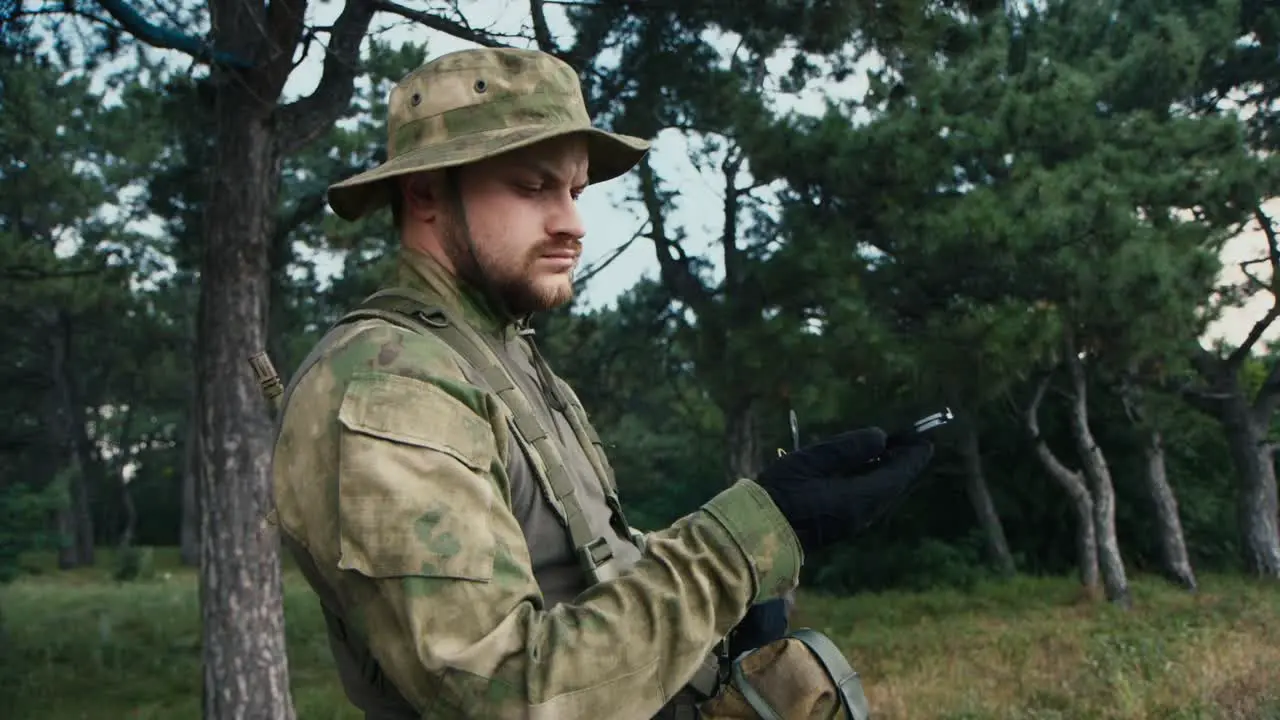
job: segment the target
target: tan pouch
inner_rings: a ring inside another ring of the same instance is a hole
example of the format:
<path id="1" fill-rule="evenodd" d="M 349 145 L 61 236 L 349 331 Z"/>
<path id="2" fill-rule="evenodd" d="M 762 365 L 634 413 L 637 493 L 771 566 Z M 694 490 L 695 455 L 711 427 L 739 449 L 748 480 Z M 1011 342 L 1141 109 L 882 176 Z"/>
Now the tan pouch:
<path id="1" fill-rule="evenodd" d="M 803 628 L 761 648 L 745 653 L 734 660 L 729 676 L 717 695 L 700 705 L 702 720 L 868 720 L 870 714 L 859 676 L 832 642 L 822 634 L 809 628 Z"/>

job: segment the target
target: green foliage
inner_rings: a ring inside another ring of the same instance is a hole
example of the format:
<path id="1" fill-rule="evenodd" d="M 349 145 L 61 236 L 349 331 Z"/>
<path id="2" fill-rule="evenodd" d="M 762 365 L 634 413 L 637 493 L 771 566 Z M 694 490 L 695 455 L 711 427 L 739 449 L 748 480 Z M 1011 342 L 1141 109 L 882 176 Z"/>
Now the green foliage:
<path id="1" fill-rule="evenodd" d="M 1137 432 L 1118 401 L 1115 381 L 1136 365 L 1147 371 L 1149 415 L 1165 434 L 1169 473 L 1196 568 L 1230 570 L 1238 565 L 1233 470 L 1217 424 L 1154 389 L 1186 366 L 1182 348 L 1199 332 L 1227 230 L 1277 185 L 1276 165 L 1255 152 L 1274 143 L 1275 70 L 1259 59 L 1276 46 L 1276 15 L 1252 2 L 1045 4 L 1018 22 L 1026 57 L 1019 73 L 1010 63 L 1013 26 L 998 3 L 826 2 L 800 10 L 710 3 L 574 6 L 575 44 L 565 51 L 583 68 L 584 89 L 604 124 L 639 135 L 679 132 L 689 140 L 695 164 L 742 189 L 731 235 L 718 241 L 723 278 L 706 257 L 676 258 L 657 279 L 627 290 L 609 310 L 568 309 L 538 320 L 541 349 L 580 394 L 609 447 L 632 524 L 652 530 L 690 511 L 725 485 L 735 430 L 754 440 L 764 460 L 790 443 L 785 411 L 796 409 L 804 442 L 859 425 L 899 426 L 946 402 L 978 426 L 988 485 L 1020 568 L 1031 574 L 1069 573 L 1074 563 L 1073 516 L 1029 449 L 1007 399 L 1026 397 L 1028 373 L 1055 360 L 1066 327 L 1089 349 L 1091 425 L 1115 472 L 1122 547 L 1131 566 L 1155 570 L 1160 558 Z M 204 202 L 211 149 L 208 79 L 155 64 L 110 74 L 114 105 L 78 75 L 22 49 L 3 66 L 7 108 L 0 122 L 0 270 L 19 274 L 0 308 L 5 345 L 0 393 L 14 411 L 0 418 L 0 497 L 35 524 L 10 526 L 13 550 L 55 537 L 29 510 L 78 454 L 97 543 L 114 547 L 125 526 L 120 475 L 129 468 L 138 542 L 169 545 L 179 537 Z M 396 233 L 386 212 L 357 223 L 339 223 L 322 206 L 326 185 L 383 159 L 387 89 L 428 54 L 424 45 L 393 47 L 371 36 L 350 108 L 321 139 L 284 161 L 272 263 L 271 354 L 288 376 L 330 321 L 394 274 Z M 805 581 L 846 591 L 932 586 L 968 587 L 986 575 L 955 435 L 942 433 L 929 484 L 853 546 L 810 560 Z M 812 118 L 781 113 L 780 98 L 847 77 L 853 60 L 872 47 L 889 61 L 870 75 L 870 93 Z M 654 174 L 652 210 L 676 246 L 693 234 L 671 219 L 682 189 Z M 1249 85 L 1254 119 L 1209 110 L 1212 91 Z M 1062 409 L 1052 394 L 1040 422 L 1052 447 L 1071 447 Z M 53 373 L 51 340 L 69 338 L 63 370 Z M 742 46 L 728 56 L 714 41 L 721 30 L 739 34 Z M 1249 393 L 1261 386 L 1266 366 L 1251 361 L 1244 372 Z M 159 234 L 143 234 L 126 220 L 159 222 Z M 1258 47 L 1231 42 L 1244 28 L 1258 35 Z"/>
<path id="2" fill-rule="evenodd" d="M 7 483 L 0 487 L 0 585 L 10 582 L 21 574 L 19 560 L 29 552 L 46 550 L 54 546 L 57 538 L 48 528 L 47 519 L 51 513 L 65 504 L 66 483 L 50 482 L 37 490 L 20 483 Z"/>
<path id="3" fill-rule="evenodd" d="M 971 589 L 980 581 L 990 577 L 982 557 L 981 539 L 974 534 L 962 540 L 949 542 L 928 537 L 879 548 L 862 544 L 840 548 L 833 553 L 834 557 L 825 559 L 813 575 L 813 585 L 829 592 L 850 594 L 863 591 L 876 592 L 894 588 L 917 591 L 926 591 L 939 588 Z"/>
<path id="4" fill-rule="evenodd" d="M 155 152 L 155 126 L 150 124 L 147 105 L 108 106 L 82 75 L 66 75 L 43 58 L 3 56 L 0 60 L 6 103 L 0 136 L 0 276 L 6 280 L 6 293 L 0 301 L 0 324 L 5 368 L 0 389 L 7 409 L 0 432 L 0 488 L 13 512 L 33 512 L 24 497 L 34 502 L 57 477 L 71 479 L 61 491 L 72 498 L 59 512 L 80 512 L 74 500 L 85 497 L 89 487 L 104 500 L 112 491 L 107 478 L 118 477 L 136 438 L 154 431 L 136 409 L 152 392 L 163 393 L 164 370 L 179 367 L 164 321 L 156 310 L 156 297 L 143 297 L 134 291 L 136 278 L 152 274 L 163 261 L 152 242 L 129 226 L 131 206 L 116 203 L 134 180 L 132 173 Z M 135 81 L 123 74 L 108 77 L 107 87 L 133 92 Z M 119 529 L 110 527 L 104 534 L 82 537 L 83 542 L 115 538 Z M 134 372 L 139 367 L 155 372 L 147 379 Z M 77 521 L 78 537 L 92 531 Z M 59 545 L 75 544 L 71 538 L 58 538 Z"/>
<path id="5" fill-rule="evenodd" d="M 116 567 L 113 575 L 113 579 L 120 582 L 127 582 L 152 579 L 155 575 L 154 556 L 153 548 L 144 546 L 131 545 L 120 548 L 116 554 Z"/>

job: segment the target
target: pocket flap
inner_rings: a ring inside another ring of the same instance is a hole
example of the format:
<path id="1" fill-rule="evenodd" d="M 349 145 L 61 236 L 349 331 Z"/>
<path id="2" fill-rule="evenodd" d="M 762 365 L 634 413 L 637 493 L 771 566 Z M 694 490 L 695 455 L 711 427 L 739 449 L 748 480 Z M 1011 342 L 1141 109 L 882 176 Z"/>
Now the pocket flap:
<path id="1" fill-rule="evenodd" d="M 344 429 L 340 448 L 338 484 L 340 567 L 377 578 L 410 576 L 488 581 L 492 575 L 495 546 L 491 518 L 498 494 L 488 474 L 498 454 L 491 425 L 471 408 L 438 386 L 406 377 L 367 373 L 356 376 L 350 383 L 338 414 Z"/>

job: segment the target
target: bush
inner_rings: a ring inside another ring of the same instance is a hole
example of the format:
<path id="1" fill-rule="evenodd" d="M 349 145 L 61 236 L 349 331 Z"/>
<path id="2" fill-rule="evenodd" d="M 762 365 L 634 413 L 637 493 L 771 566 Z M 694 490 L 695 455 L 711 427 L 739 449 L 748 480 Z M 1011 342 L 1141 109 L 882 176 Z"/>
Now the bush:
<path id="1" fill-rule="evenodd" d="M 838 593 L 895 589 L 918 591 L 946 588 L 971 589 L 975 584 L 991 575 L 982 558 L 981 549 L 972 536 L 950 543 L 927 537 L 876 548 L 868 544 L 854 544 L 840 547 L 815 560 L 810 584 L 817 589 Z"/>
<path id="2" fill-rule="evenodd" d="M 134 546 L 122 546 L 116 556 L 116 568 L 112 578 L 119 582 L 126 582 L 138 580 L 148 580 L 153 578 L 155 573 L 153 548 Z"/>

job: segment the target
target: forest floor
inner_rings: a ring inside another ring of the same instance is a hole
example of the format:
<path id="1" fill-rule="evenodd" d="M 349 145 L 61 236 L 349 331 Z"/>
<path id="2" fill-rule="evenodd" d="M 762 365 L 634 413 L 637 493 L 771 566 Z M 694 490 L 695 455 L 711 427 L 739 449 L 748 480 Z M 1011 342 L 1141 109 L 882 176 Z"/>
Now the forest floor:
<path id="1" fill-rule="evenodd" d="M 1133 579 L 1134 607 L 1128 611 L 1084 599 L 1072 579 L 1019 578 L 962 591 L 868 594 L 845 598 L 802 592 L 794 625 L 814 627 L 830 635 L 861 674 L 875 719 L 965 720 L 992 719 L 1280 719 L 1280 587 L 1228 576 L 1205 576 L 1199 593 L 1190 596 L 1152 577 Z M 101 552 L 97 567 L 60 573 L 45 558 L 26 562 L 30 573 L 0 590 L 4 627 L 0 640 L 0 716 L 14 720 L 168 720 L 200 717 L 200 637 L 196 579 L 193 569 L 179 567 L 174 550 L 157 549 L 142 580 L 114 582 L 111 552 Z M 346 702 L 333 669 L 317 604 L 297 572 L 286 566 L 286 617 L 291 678 L 299 720 L 361 720 Z"/>

